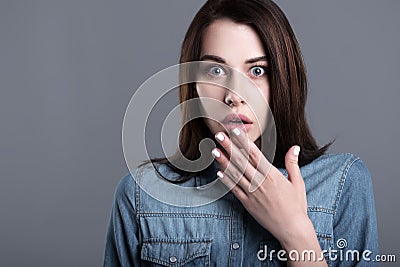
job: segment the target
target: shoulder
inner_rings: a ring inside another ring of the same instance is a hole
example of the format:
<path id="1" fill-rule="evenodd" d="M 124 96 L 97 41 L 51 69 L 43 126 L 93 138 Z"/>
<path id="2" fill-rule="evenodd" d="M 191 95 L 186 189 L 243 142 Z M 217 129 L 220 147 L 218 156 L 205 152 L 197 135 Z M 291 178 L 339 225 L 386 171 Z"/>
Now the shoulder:
<path id="1" fill-rule="evenodd" d="M 114 195 L 114 199 L 116 204 L 129 203 L 134 207 L 136 207 L 137 200 L 138 194 L 138 183 L 144 172 L 148 171 L 148 164 L 142 166 L 134 168 L 123 176 L 119 181 L 116 187 Z"/>
<path id="2" fill-rule="evenodd" d="M 358 156 L 352 153 L 327 153 L 322 155 L 310 163 L 304 166 L 303 165 L 304 169 L 309 169 L 315 171 L 323 171 L 324 173 L 329 172 L 329 173 L 338 172 L 345 173 L 348 169 L 355 161 L 359 160 Z"/>
<path id="3" fill-rule="evenodd" d="M 314 175 L 313 179 L 321 180 L 325 180 L 332 183 L 336 183 L 346 179 L 346 177 L 350 169 L 355 167 L 362 168 L 366 168 L 364 164 L 358 156 L 352 153 L 327 153 L 322 155 L 310 163 L 302 167 L 301 170 L 303 172 L 307 175 Z"/>
<path id="4" fill-rule="evenodd" d="M 346 167 L 340 180 L 339 188 L 338 186 L 337 191 L 334 207 L 337 211 L 340 207 L 338 206 L 359 205 L 363 206 L 367 203 L 374 202 L 374 195 L 371 175 L 367 167 L 360 157 L 356 156 Z"/>
<path id="5" fill-rule="evenodd" d="M 312 161 L 311 163 L 301 167 L 300 170 L 306 186 L 308 209 L 308 214 L 316 229 L 317 233 L 331 235 L 334 227 L 339 221 L 343 222 L 349 220 L 351 221 L 354 217 L 361 218 L 367 214 L 372 218 L 374 210 L 371 178 L 367 168 L 362 160 L 357 155 L 350 153 L 327 153 Z"/>
<path id="6" fill-rule="evenodd" d="M 166 179 L 175 180 L 181 176 L 172 170 L 167 164 L 159 163 L 147 163 L 138 166 L 132 169 L 121 178 L 116 187 L 114 197 L 117 202 L 127 200 L 133 204 L 138 203 L 141 191 L 143 193 L 141 189 L 145 189 L 152 185 L 155 177 L 162 177 Z"/>
<path id="7" fill-rule="evenodd" d="M 372 185 L 371 176 L 365 164 L 360 157 L 355 154 L 351 153 L 339 153 L 335 154 L 326 154 L 326 156 L 321 158 L 319 164 L 323 167 L 327 169 L 331 172 L 336 174 L 332 182 L 336 184 L 335 191 L 336 189 L 335 200 L 333 207 L 335 209 L 337 209 L 338 204 L 343 194 L 351 194 L 354 198 L 361 195 L 357 193 L 365 193 L 365 189 L 369 191 L 372 189 Z"/>
<path id="8" fill-rule="evenodd" d="M 156 175 L 156 172 L 154 166 L 155 166 L 156 166 L 157 171 L 160 170 L 161 172 L 165 172 L 165 168 L 166 168 L 165 164 L 156 164 L 152 165 L 151 163 L 146 163 L 141 165 L 140 165 L 132 169 L 121 178 L 116 188 L 116 192 L 120 194 L 125 194 L 133 190 L 134 191 L 144 176 L 152 175 Z"/>
<path id="9" fill-rule="evenodd" d="M 307 196 L 311 206 L 321 206 L 333 212 L 336 210 L 344 188 L 353 187 L 356 183 L 360 183 L 368 185 L 369 173 L 365 165 L 359 157 L 352 153 L 327 153 L 322 155 L 310 163 L 300 168 L 307 190 Z"/>

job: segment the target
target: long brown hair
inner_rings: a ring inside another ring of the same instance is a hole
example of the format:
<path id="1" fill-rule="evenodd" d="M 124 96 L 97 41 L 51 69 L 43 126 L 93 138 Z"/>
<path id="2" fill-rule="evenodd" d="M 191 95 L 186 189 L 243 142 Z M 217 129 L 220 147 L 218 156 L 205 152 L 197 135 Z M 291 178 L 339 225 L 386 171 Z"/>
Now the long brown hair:
<path id="1" fill-rule="evenodd" d="M 188 29 L 182 44 L 181 50 L 180 63 L 200 61 L 202 33 L 213 22 L 218 19 L 226 18 L 238 23 L 242 23 L 251 27 L 257 32 L 267 54 L 270 69 L 268 76 L 270 87 L 270 108 L 275 121 L 276 131 L 276 149 L 273 166 L 285 168 L 285 155 L 290 147 L 297 144 L 302 148 L 299 157 L 299 166 L 305 165 L 325 153 L 334 140 L 322 147 L 318 147 L 306 120 L 305 107 L 308 88 L 305 67 L 299 45 L 292 29 L 285 15 L 276 3 L 270 0 L 209 0 L 201 8 L 195 16 Z M 214 139 L 213 135 L 201 117 L 190 121 L 182 128 L 179 138 L 179 148 L 182 154 L 189 160 L 195 160 L 200 157 L 199 146 L 200 141 L 206 137 Z M 179 103 L 198 97 L 194 82 L 179 86 Z M 188 179 L 197 173 L 189 173 L 178 169 L 170 165 L 175 171 L 186 177 L 183 181 Z M 164 158 L 155 158 L 148 161 L 168 164 L 168 160 Z M 183 107 L 182 112 L 183 122 L 188 113 Z"/>

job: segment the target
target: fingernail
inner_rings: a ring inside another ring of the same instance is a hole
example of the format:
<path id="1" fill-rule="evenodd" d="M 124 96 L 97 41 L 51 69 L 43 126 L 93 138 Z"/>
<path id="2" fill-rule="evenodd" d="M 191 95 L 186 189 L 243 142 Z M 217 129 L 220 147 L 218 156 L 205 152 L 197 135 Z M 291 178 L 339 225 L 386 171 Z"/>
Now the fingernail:
<path id="1" fill-rule="evenodd" d="M 222 141 L 224 140 L 224 137 L 222 133 L 219 133 L 215 136 L 217 140 Z"/>
<path id="2" fill-rule="evenodd" d="M 298 146 L 296 146 L 293 151 L 293 154 L 296 156 L 298 156 L 300 152 L 300 147 Z"/>
<path id="3" fill-rule="evenodd" d="M 234 128 L 233 131 L 233 133 L 237 136 L 241 135 L 240 134 L 240 130 L 238 128 Z"/>
<path id="4" fill-rule="evenodd" d="M 217 174 L 218 177 L 223 178 L 224 176 L 222 172 L 220 171 L 218 171 Z"/>
<path id="5" fill-rule="evenodd" d="M 221 156 L 219 151 L 215 149 L 214 150 L 213 148 L 212 153 L 216 158 L 219 158 Z"/>

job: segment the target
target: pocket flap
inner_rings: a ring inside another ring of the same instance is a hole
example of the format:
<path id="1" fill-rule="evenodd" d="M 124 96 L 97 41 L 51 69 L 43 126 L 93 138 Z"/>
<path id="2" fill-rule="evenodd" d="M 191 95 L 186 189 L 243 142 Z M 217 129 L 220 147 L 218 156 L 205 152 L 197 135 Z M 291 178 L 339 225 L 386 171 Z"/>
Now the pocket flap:
<path id="1" fill-rule="evenodd" d="M 142 260 L 150 261 L 155 263 L 164 265 L 169 266 L 171 265 L 176 266 L 180 266 L 185 264 L 191 261 L 196 258 L 209 255 L 210 251 L 211 241 L 210 239 L 180 239 L 158 238 L 152 238 L 143 241 L 141 255 Z"/>

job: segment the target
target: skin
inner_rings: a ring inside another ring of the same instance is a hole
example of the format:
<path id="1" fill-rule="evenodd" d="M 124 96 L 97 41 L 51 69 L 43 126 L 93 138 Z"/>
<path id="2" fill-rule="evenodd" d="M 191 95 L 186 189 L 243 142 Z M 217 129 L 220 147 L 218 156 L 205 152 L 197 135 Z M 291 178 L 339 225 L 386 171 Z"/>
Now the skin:
<path id="1" fill-rule="evenodd" d="M 266 125 L 266 116 L 268 109 L 269 97 L 269 84 L 267 76 L 267 71 L 268 65 L 265 57 L 266 55 L 260 40 L 253 30 L 247 26 L 235 23 L 225 20 L 217 20 L 208 27 L 203 34 L 202 51 L 200 59 L 214 64 L 207 64 L 207 76 L 203 78 L 208 81 L 222 85 L 218 86 L 208 83 L 197 83 L 197 91 L 202 103 L 203 113 L 213 119 L 204 119 L 206 123 L 213 133 L 221 131 L 228 133 L 221 123 L 227 114 L 232 113 L 239 113 L 248 117 L 254 123 L 249 132 L 247 132 L 249 139 L 253 142 L 260 136 Z M 214 103 L 206 102 L 206 98 L 211 98 L 219 101 Z M 251 63 L 244 63 L 250 59 L 260 59 Z M 215 55 L 219 59 L 214 59 Z M 219 61 L 223 59 L 223 64 Z M 233 77 L 231 78 L 228 82 L 228 77 Z M 249 49 L 242 49 L 245 47 Z"/>
<path id="2" fill-rule="evenodd" d="M 216 141 L 220 143 L 224 150 L 214 148 L 213 154 L 223 170 L 219 171 L 220 180 L 231 190 L 257 222 L 275 236 L 286 251 L 297 250 L 300 254 L 304 250 L 314 250 L 317 255 L 321 255 L 321 249 L 312 223 L 307 214 L 307 202 L 305 185 L 298 164 L 298 152 L 301 147 L 293 146 L 288 150 L 285 159 L 285 164 L 288 174 L 288 179 L 268 161 L 254 142 L 262 132 L 263 122 L 258 123 L 247 132 L 239 130 L 239 135 L 235 135 L 229 130 L 225 129 L 213 119 L 205 119 L 206 124 L 216 136 Z M 266 55 L 258 35 L 251 27 L 225 19 L 215 20 L 205 31 L 202 40 L 202 55 L 213 55 L 222 58 L 228 66 L 241 72 L 254 82 L 257 88 L 258 94 L 253 91 L 232 91 L 225 88 L 209 85 L 198 86 L 199 96 L 211 98 L 230 106 L 235 112 L 244 114 L 254 121 L 260 117 L 265 117 L 267 110 L 262 108 L 262 103 L 252 100 L 251 95 L 257 95 L 256 99 L 260 99 L 259 94 L 263 95 L 263 101 L 269 102 L 269 86 L 267 74 L 254 65 L 269 65 L 265 60 L 250 64 L 244 62 L 249 59 Z M 315 261 L 294 261 L 289 259 L 288 266 L 327 266 L 325 260 Z M 218 75 L 222 73 L 214 68 L 211 73 Z M 258 181 L 257 188 L 251 186 L 254 180 Z M 217 136 L 223 136 L 223 140 L 218 140 Z M 215 114 L 219 111 L 214 109 L 211 113 Z M 216 61 L 208 57 L 206 61 Z M 219 157 L 215 155 L 215 151 L 219 152 Z M 238 90 L 243 88 L 234 88 Z"/>

